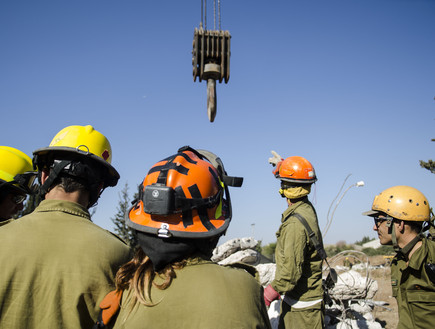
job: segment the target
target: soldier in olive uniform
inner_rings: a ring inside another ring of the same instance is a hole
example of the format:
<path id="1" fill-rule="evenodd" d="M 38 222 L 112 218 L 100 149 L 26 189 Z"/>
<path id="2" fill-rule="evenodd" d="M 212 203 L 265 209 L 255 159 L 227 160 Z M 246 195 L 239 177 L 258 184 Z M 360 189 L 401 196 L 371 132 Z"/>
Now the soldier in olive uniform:
<path id="1" fill-rule="evenodd" d="M 276 178 L 281 180 L 280 195 L 286 199 L 288 207 L 282 215 L 281 225 L 277 233 L 277 243 L 275 252 L 276 266 L 275 279 L 265 288 L 264 295 L 266 306 L 283 295 L 283 299 L 279 321 L 279 328 L 308 328 L 313 329 L 324 328 L 323 296 L 322 279 L 322 257 L 323 245 L 322 238 L 315 209 L 308 199 L 312 184 L 317 180 L 313 165 L 303 157 L 293 156 L 285 159 L 280 159 L 275 163 L 269 159 L 271 163 L 276 165 L 274 172 Z"/>
<path id="2" fill-rule="evenodd" d="M 373 229 L 377 232 L 382 245 L 392 245 L 397 253 L 391 262 L 391 280 L 393 295 L 396 299 L 398 304 L 399 320 L 398 329 L 411 328 L 432 328 L 435 322 L 435 241 L 428 240 L 422 232 L 428 227 L 427 223 L 431 221 L 429 204 L 425 196 L 415 188 L 407 186 L 395 186 L 385 190 L 375 197 L 371 210 L 362 214 L 374 218 L 375 223 Z"/>
<path id="3" fill-rule="evenodd" d="M 203 150 L 195 150 L 189 147 L 183 147 L 175 154 L 155 164 L 149 171 L 139 188 L 139 197 L 126 215 L 126 223 L 137 232 L 140 247 L 132 261 L 124 265 L 117 274 L 116 281 L 117 290 L 108 295 L 101 304 L 102 311 L 100 319 L 94 328 L 112 327 L 116 329 L 171 328 L 205 328 L 209 329 L 226 328 L 271 328 L 267 312 L 262 296 L 263 290 L 255 276 L 255 269 L 246 265 L 230 266 L 221 266 L 209 260 L 220 236 L 227 230 L 231 217 L 231 205 L 227 186 L 241 186 L 242 178 L 227 176 L 222 163 L 213 153 Z"/>
<path id="4" fill-rule="evenodd" d="M 119 178 L 119 174 L 111 165 L 111 149 L 108 139 L 90 126 L 71 126 L 61 130 L 52 141 L 49 146 L 35 151 L 33 160 L 39 171 L 40 191 L 44 199 L 32 213 L 8 224 L 0 229 L 0 321 L 0 329 L 19 329 L 62 328 L 66 329 L 91 328 L 97 318 L 99 310 L 98 305 L 106 294 L 113 289 L 115 274 L 119 267 L 130 259 L 130 250 L 124 242 L 105 230 L 92 223 L 88 209 L 96 203 L 103 189 L 108 186 L 115 186 Z"/>

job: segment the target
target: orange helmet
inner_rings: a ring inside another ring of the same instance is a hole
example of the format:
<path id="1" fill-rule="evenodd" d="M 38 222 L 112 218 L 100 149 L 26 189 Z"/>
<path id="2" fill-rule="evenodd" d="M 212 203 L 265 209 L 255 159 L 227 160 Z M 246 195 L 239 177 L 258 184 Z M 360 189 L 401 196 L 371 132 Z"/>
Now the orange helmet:
<path id="1" fill-rule="evenodd" d="M 281 165 L 279 167 L 278 171 L 274 171 L 275 177 L 283 181 L 293 183 L 304 183 L 302 184 L 310 183 L 314 183 L 317 179 L 314 168 L 310 162 L 304 158 L 299 156 L 293 156 L 289 157 L 282 161 Z"/>
<path id="2" fill-rule="evenodd" d="M 176 237 L 189 238 L 204 238 L 223 235 L 227 229 L 231 218 L 231 204 L 227 186 L 241 186 L 243 179 L 239 177 L 228 177 L 224 169 L 221 160 L 209 151 L 195 150 L 186 146 L 179 149 L 178 153 L 156 163 L 149 171 L 139 188 L 139 197 L 126 214 L 125 219 L 128 226 L 138 231 L 156 235 L 162 238 Z"/>

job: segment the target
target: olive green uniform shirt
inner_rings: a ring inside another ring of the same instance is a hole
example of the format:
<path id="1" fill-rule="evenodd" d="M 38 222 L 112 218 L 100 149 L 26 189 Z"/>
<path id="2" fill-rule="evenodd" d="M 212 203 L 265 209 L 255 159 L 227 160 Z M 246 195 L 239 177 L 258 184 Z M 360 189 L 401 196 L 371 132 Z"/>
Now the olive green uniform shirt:
<path id="1" fill-rule="evenodd" d="M 13 219 L 9 219 L 5 220 L 0 220 L 0 227 L 5 225 L 13 221 Z"/>
<path id="2" fill-rule="evenodd" d="M 322 238 L 318 225 L 317 217 L 313 207 L 306 197 L 304 199 L 288 207 L 286 211 L 282 214 L 281 226 L 276 234 L 277 238 L 277 243 L 275 252 L 276 266 L 276 271 L 275 278 L 271 284 L 274 289 L 281 294 L 285 294 L 294 300 L 303 301 L 311 301 L 323 298 L 322 277 L 322 260 L 314 247 L 310 242 L 309 235 L 302 223 L 293 214 L 297 213 L 303 216 L 320 242 Z"/>
<path id="3" fill-rule="evenodd" d="M 0 329 L 50 329 L 59 328 L 68 329 L 91 328 L 98 315 L 100 302 L 113 287 L 114 275 L 120 266 L 130 259 L 130 250 L 125 243 L 107 231 L 92 223 L 87 209 L 76 203 L 57 200 L 44 200 L 32 213 L 1 227 L 0 232 L 0 314 Z"/>
<path id="4" fill-rule="evenodd" d="M 235 328 L 239 329 L 270 328 L 270 324 L 264 302 L 262 287 L 254 277 L 243 269 L 221 266 L 213 262 L 200 259 L 190 259 L 189 263 L 183 268 L 175 271 L 176 275 L 168 289 L 160 290 L 153 286 L 151 292 L 151 298 L 156 305 L 151 307 L 139 303 L 131 310 L 130 296 L 129 291 L 124 291 L 121 304 L 121 309 L 115 323 L 114 329 L 143 329 L 147 328 L 160 329 L 174 328 L 179 329 L 215 329 L 219 328 L 224 329 Z M 156 276 L 157 283 L 162 282 L 160 278 Z"/>
<path id="5" fill-rule="evenodd" d="M 391 279 L 393 295 L 396 299 L 398 304 L 399 320 L 398 328 L 433 328 L 435 325 L 435 284 L 429 278 L 424 265 L 428 263 L 435 263 L 435 241 L 431 241 L 423 238 L 421 246 L 414 253 L 411 257 L 408 264 L 406 259 L 399 253 L 393 259 L 391 267 Z"/>

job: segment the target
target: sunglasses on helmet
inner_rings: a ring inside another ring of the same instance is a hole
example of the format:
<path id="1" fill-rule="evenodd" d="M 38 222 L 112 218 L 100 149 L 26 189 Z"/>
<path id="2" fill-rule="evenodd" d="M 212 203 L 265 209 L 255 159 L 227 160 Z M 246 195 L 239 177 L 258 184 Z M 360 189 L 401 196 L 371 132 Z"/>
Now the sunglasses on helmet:
<path id="1" fill-rule="evenodd" d="M 376 216 L 374 217 L 373 217 L 375 225 L 377 226 L 375 227 L 379 227 L 379 225 L 383 222 L 388 221 L 392 221 L 393 219 L 393 217 L 387 216 Z"/>
<path id="2" fill-rule="evenodd" d="M 17 195 L 13 195 L 11 199 L 12 199 L 13 203 L 15 203 L 17 205 L 23 203 L 26 198 L 26 195 L 22 195 L 18 194 Z"/>
<path id="3" fill-rule="evenodd" d="M 13 184 L 17 184 L 24 189 L 27 193 L 31 194 L 35 194 L 36 193 L 38 189 L 37 180 L 37 173 L 32 171 L 30 172 L 26 172 L 22 174 L 18 174 L 14 177 L 14 181 L 10 182 Z"/>

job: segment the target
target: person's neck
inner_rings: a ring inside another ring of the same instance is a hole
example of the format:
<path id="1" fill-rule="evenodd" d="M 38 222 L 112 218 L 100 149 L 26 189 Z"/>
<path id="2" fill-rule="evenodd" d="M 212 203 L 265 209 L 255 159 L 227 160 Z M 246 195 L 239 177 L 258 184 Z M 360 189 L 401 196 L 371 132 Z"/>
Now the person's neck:
<path id="1" fill-rule="evenodd" d="M 56 186 L 48 192 L 46 193 L 45 198 L 47 200 L 60 200 L 74 202 L 79 204 L 87 208 L 88 208 L 89 200 L 89 194 L 86 192 L 81 191 L 67 192 L 62 188 L 58 186 Z"/>
<path id="2" fill-rule="evenodd" d="M 398 244 L 400 248 L 403 248 L 409 244 L 413 239 L 417 237 L 418 234 L 415 232 L 410 232 L 401 236 L 398 242 Z M 422 241 L 420 240 L 415 244 L 409 252 L 408 255 L 408 259 L 410 259 L 414 252 L 422 245 Z"/>

